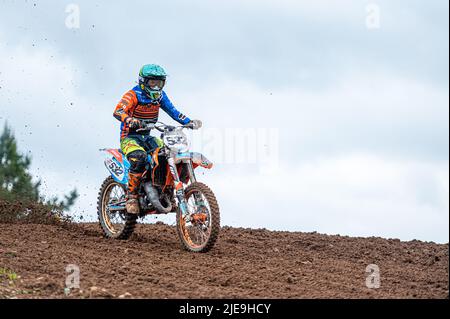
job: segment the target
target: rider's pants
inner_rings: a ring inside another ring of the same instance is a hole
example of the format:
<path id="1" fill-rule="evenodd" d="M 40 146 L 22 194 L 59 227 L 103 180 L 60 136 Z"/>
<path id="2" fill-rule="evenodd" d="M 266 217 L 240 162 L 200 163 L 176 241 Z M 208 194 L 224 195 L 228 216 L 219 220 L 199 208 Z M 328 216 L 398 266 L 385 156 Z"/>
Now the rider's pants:
<path id="1" fill-rule="evenodd" d="M 121 140 L 121 149 L 130 163 L 130 167 L 128 179 L 128 194 L 137 196 L 141 179 L 147 163 L 147 152 L 153 152 L 156 148 L 164 146 L 162 140 L 156 137 L 145 135 L 129 135 Z"/>

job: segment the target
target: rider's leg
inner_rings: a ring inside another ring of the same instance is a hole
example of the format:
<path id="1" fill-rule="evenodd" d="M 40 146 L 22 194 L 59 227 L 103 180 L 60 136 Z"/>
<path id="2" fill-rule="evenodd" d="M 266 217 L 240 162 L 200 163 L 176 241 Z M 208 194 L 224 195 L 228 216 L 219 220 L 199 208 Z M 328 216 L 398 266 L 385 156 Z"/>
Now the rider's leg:
<path id="1" fill-rule="evenodd" d="M 130 163 L 130 168 L 128 178 L 128 191 L 127 210 L 129 213 L 138 214 L 139 212 L 138 193 L 141 180 L 143 174 L 145 169 L 147 153 L 140 150 L 136 150 L 128 155 L 127 157 Z"/>
<path id="2" fill-rule="evenodd" d="M 138 142 L 134 139 L 130 138 L 124 138 L 121 143 L 121 147 L 123 152 L 127 157 L 127 158 L 130 163 L 130 168 L 128 178 L 128 190 L 127 195 L 128 197 L 126 207 L 128 212 L 134 214 L 139 214 L 139 208 L 138 195 L 139 187 L 143 173 L 145 170 L 147 154 L 144 148 L 140 146 Z"/>

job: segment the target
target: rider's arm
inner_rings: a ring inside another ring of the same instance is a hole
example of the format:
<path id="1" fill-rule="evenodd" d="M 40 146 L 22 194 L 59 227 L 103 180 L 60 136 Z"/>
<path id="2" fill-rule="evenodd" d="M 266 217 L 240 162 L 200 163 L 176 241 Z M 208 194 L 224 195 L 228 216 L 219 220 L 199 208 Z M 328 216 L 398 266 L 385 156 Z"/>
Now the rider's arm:
<path id="1" fill-rule="evenodd" d="M 161 109 L 162 109 L 174 119 L 174 120 L 183 125 L 188 124 L 191 120 L 186 116 L 179 111 L 177 110 L 168 97 L 167 95 L 163 90 L 162 95 L 162 99 L 160 105 Z"/>
<path id="2" fill-rule="evenodd" d="M 136 107 L 137 103 L 138 103 L 136 95 L 134 91 L 130 90 L 125 94 L 117 105 L 113 114 L 113 116 L 117 119 L 122 122 L 126 122 L 131 116 L 130 114 L 132 110 Z"/>

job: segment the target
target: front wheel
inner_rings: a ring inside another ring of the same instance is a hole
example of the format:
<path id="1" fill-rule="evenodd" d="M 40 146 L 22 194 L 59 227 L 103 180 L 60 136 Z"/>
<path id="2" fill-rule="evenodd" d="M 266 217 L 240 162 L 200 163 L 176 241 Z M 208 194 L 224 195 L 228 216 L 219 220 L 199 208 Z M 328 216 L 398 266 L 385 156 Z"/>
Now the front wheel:
<path id="1" fill-rule="evenodd" d="M 187 250 L 193 252 L 207 252 L 213 247 L 218 237 L 220 230 L 220 216 L 219 207 L 215 196 L 209 187 L 202 183 L 196 182 L 189 185 L 185 190 L 185 195 L 188 213 L 185 217 L 179 208 L 177 212 L 177 229 L 178 235 L 183 246 Z"/>

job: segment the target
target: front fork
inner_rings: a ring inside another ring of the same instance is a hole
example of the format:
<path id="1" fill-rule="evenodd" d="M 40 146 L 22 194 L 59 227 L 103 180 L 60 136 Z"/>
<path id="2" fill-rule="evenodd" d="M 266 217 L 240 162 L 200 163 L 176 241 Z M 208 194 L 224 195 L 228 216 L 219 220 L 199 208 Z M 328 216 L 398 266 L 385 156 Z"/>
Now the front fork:
<path id="1" fill-rule="evenodd" d="M 183 185 L 183 184 L 180 179 L 175 162 L 173 156 L 168 156 L 167 160 L 168 162 L 169 168 L 173 177 L 175 186 L 176 196 L 178 200 L 179 207 L 184 218 L 185 217 L 189 214 L 189 212 L 187 206 L 187 202 L 185 196 Z"/>
<path id="2" fill-rule="evenodd" d="M 190 214 L 187 207 L 187 203 L 184 190 L 182 181 L 180 179 L 175 162 L 174 158 L 170 155 L 167 159 L 170 170 L 174 180 L 176 194 L 177 200 L 178 198 L 179 207 L 182 213 L 183 217 L 185 217 Z M 187 165 L 189 177 L 192 183 L 196 182 L 196 179 L 193 167 L 191 161 L 186 161 L 185 164 Z M 197 207 L 204 205 L 200 195 L 194 192 L 195 203 Z"/>

